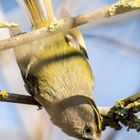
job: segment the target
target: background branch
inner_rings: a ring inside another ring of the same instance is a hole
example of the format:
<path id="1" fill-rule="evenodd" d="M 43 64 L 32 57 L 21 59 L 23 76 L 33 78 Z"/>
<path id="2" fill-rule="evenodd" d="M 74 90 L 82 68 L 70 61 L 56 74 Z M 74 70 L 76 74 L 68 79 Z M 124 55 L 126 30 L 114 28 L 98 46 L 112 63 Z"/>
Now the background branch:
<path id="1" fill-rule="evenodd" d="M 41 105 L 31 96 L 27 95 L 23 95 L 19 94 L 9 93 L 5 91 L 0 91 L 0 101 L 5 102 L 18 103 L 22 104 L 35 105 L 40 107 Z"/>
<path id="2" fill-rule="evenodd" d="M 58 32 L 63 32 L 75 27 L 82 25 L 89 22 L 89 21 L 93 20 L 93 22 L 106 17 L 109 17 L 109 13 L 107 8 L 103 8 L 96 11 L 92 11 L 78 16 L 76 17 L 71 18 L 63 19 L 58 20 L 58 22 L 51 25 L 47 27 L 42 28 L 37 30 L 22 34 L 20 31 L 20 35 L 7 39 L 3 40 L 0 41 L 0 51 L 1 51 L 18 46 L 20 47 L 20 45 L 34 41 L 42 38 L 45 37 L 52 35 Z"/>

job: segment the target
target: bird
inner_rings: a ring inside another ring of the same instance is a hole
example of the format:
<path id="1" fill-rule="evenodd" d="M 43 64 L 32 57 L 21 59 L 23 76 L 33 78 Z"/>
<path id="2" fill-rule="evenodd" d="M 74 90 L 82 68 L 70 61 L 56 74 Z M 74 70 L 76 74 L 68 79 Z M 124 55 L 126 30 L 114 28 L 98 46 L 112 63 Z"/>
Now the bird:
<path id="1" fill-rule="evenodd" d="M 91 68 L 89 64 L 88 55 L 86 49 L 85 43 L 82 35 L 78 28 L 74 28 L 65 32 L 58 32 L 50 36 L 45 37 L 22 45 L 14 48 L 15 57 L 21 73 L 27 92 L 34 97 L 34 99 L 40 103 L 45 109 L 50 116 L 52 123 L 57 126 L 65 133 L 69 136 L 84 140 L 99 140 L 101 135 L 102 125 L 100 115 L 97 107 L 93 99 L 92 93 L 94 86 L 94 77 Z M 54 15 L 51 0 L 18 0 L 19 5 L 23 8 L 25 12 L 28 16 L 32 26 L 32 30 L 37 30 L 43 27 L 47 27 L 53 23 L 58 23 Z"/>

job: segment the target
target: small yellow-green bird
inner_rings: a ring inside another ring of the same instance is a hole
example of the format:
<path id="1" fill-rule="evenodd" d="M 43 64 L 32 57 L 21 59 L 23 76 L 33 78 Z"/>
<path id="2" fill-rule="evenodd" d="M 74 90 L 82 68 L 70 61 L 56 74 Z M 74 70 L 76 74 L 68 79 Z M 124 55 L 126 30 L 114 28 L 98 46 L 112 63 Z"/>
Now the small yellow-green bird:
<path id="1" fill-rule="evenodd" d="M 46 110 L 50 116 L 53 123 L 57 126 L 61 128 L 63 132 L 70 136 L 75 137 L 79 139 L 86 140 L 99 140 L 101 132 L 101 122 L 99 113 L 97 108 L 92 98 L 92 94 L 94 83 L 94 78 L 89 64 L 84 41 L 82 36 L 80 32 L 77 28 L 75 28 L 64 33 L 60 32 L 48 37 L 31 42 L 22 46 L 18 46 L 14 49 L 17 62 L 21 72 L 27 90 Z M 54 16 L 50 0 L 17 0 L 24 9 L 28 16 L 30 20 L 32 25 L 32 29 L 35 30 L 49 25 L 57 21 Z"/>

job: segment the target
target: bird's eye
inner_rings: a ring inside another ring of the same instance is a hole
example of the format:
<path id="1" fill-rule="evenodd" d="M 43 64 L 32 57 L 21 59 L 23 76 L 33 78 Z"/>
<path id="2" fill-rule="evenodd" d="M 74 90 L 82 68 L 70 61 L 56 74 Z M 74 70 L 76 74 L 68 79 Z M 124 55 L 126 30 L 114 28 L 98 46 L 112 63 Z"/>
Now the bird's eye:
<path id="1" fill-rule="evenodd" d="M 87 133 L 91 133 L 91 129 L 90 128 L 86 128 L 85 131 Z"/>
<path id="2" fill-rule="evenodd" d="M 92 132 L 92 131 L 91 127 L 85 126 L 84 131 L 86 134 L 91 134 Z"/>

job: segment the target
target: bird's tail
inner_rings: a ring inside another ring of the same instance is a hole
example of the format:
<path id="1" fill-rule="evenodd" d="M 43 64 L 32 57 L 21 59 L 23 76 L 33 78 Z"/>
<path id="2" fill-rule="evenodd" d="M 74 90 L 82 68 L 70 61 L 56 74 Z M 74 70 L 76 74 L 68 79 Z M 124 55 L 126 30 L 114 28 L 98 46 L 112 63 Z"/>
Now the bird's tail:
<path id="1" fill-rule="evenodd" d="M 23 9 L 27 15 L 32 25 L 33 30 L 34 29 L 37 29 L 47 26 L 52 23 L 56 20 L 54 15 L 52 5 L 51 0 L 17 0 L 17 1 L 19 4 Z"/>

